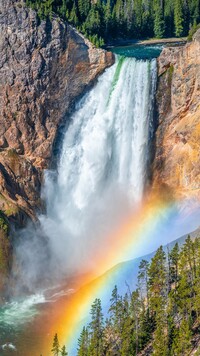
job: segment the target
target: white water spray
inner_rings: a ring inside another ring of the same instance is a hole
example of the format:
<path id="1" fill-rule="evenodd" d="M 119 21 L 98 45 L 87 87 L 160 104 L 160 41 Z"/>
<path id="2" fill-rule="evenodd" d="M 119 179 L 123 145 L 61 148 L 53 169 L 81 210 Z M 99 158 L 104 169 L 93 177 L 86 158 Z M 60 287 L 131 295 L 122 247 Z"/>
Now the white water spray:
<path id="1" fill-rule="evenodd" d="M 43 192 L 47 205 L 47 214 L 40 217 L 41 227 L 48 239 L 48 245 L 51 255 L 48 262 L 51 266 L 51 271 L 59 276 L 66 273 L 79 272 L 83 266 L 92 267 L 95 263 L 94 251 L 102 246 L 106 249 L 106 238 L 114 226 L 116 227 L 129 207 L 139 203 L 142 198 L 146 182 L 149 141 L 151 129 L 153 101 L 156 83 L 157 71 L 156 60 L 145 61 L 128 58 L 118 57 L 115 65 L 108 69 L 99 79 L 97 84 L 78 104 L 65 134 L 57 173 L 50 171 L 46 172 L 45 187 Z M 37 280 L 37 274 L 41 274 L 41 266 L 45 258 L 44 254 L 40 256 L 37 239 L 37 256 L 34 256 L 33 248 L 25 247 L 32 252 L 33 264 L 29 253 L 29 266 L 38 266 L 38 272 L 31 275 Z M 28 278 L 27 269 L 24 278 Z"/>

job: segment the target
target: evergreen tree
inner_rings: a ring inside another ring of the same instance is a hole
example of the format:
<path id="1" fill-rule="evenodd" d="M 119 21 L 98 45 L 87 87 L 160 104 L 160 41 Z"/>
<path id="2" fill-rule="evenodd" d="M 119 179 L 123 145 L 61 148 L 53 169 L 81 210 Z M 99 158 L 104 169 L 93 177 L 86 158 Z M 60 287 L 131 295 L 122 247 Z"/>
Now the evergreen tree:
<path id="1" fill-rule="evenodd" d="M 145 260 L 142 260 L 140 263 L 139 267 L 138 278 L 138 282 L 139 288 L 141 295 L 142 300 L 144 298 L 148 299 L 147 300 L 147 308 L 149 308 L 149 285 L 148 276 L 149 262 Z"/>
<path id="2" fill-rule="evenodd" d="M 76 26 L 80 25 L 79 24 L 79 20 L 77 14 L 77 9 L 75 4 L 74 2 L 72 9 L 70 13 L 69 20 L 70 22 Z"/>
<path id="3" fill-rule="evenodd" d="M 174 247 L 171 251 L 169 255 L 169 278 L 170 284 L 174 283 L 175 285 L 175 289 L 176 289 L 178 281 L 178 272 L 179 254 L 179 247 L 177 242 Z"/>
<path id="4" fill-rule="evenodd" d="M 165 2 L 164 12 L 165 30 L 166 36 L 174 36 L 174 0 L 169 0 Z"/>
<path id="5" fill-rule="evenodd" d="M 160 4 L 160 2 L 159 0 L 155 0 L 154 5 L 154 34 L 156 38 L 162 38 L 164 37 L 165 29 L 165 25 L 163 15 L 163 10 Z"/>
<path id="6" fill-rule="evenodd" d="M 90 338 L 89 355 L 92 356 L 101 356 L 103 352 L 103 317 L 100 299 L 96 299 L 92 305 L 91 310 L 91 322 L 89 326 L 90 334 Z"/>
<path id="7" fill-rule="evenodd" d="M 183 319 L 180 325 L 180 327 L 181 328 L 177 329 L 176 338 L 175 336 L 174 341 L 172 347 L 173 355 L 177 356 L 184 355 L 188 355 L 191 353 L 189 352 L 191 349 L 191 340 L 192 334 L 189 325 L 188 321 L 185 319 Z"/>
<path id="8" fill-rule="evenodd" d="M 80 337 L 78 341 L 78 356 L 87 356 L 89 353 L 89 336 L 88 329 L 85 327 L 84 327 L 81 333 Z"/>
<path id="9" fill-rule="evenodd" d="M 87 17 L 91 7 L 91 3 L 90 0 L 78 0 L 78 8 L 80 16 L 80 19 L 84 22 Z"/>
<path id="10" fill-rule="evenodd" d="M 119 296 L 117 286 L 115 286 L 112 292 L 112 295 L 110 301 L 111 304 L 109 309 L 110 317 L 111 322 L 116 333 L 118 333 L 118 335 L 120 335 L 122 331 L 123 313 L 123 305 L 122 298 L 123 297 Z"/>
<path id="11" fill-rule="evenodd" d="M 52 352 L 54 356 L 58 356 L 60 351 L 60 347 L 57 333 L 56 333 L 53 340 L 53 343 L 51 352 Z"/>
<path id="12" fill-rule="evenodd" d="M 182 0 L 175 0 L 174 11 L 174 19 L 175 31 L 175 35 L 178 37 L 182 36 L 184 32 L 184 26 L 183 28 L 184 22 L 183 11 L 183 7 Z"/>
<path id="13" fill-rule="evenodd" d="M 105 26 L 105 30 L 104 32 L 106 37 L 110 36 L 109 35 L 110 28 L 112 32 L 112 15 L 111 0 L 108 0 L 105 6 L 104 7 L 104 16 Z"/>
<path id="14" fill-rule="evenodd" d="M 155 328 L 153 346 L 155 351 L 155 355 L 159 355 L 159 348 L 162 355 L 167 355 L 168 351 L 168 336 L 165 330 L 167 329 L 167 284 L 166 261 L 166 256 L 162 246 L 157 250 L 155 255 L 152 259 L 149 269 L 149 283 L 150 307 L 152 315 L 155 321 Z"/>
<path id="15" fill-rule="evenodd" d="M 66 350 L 65 344 L 61 349 L 61 356 L 67 356 L 68 354 Z"/>
<path id="16" fill-rule="evenodd" d="M 196 267 L 196 274 L 194 284 L 194 310 L 198 321 L 200 321 L 200 239 L 196 238 L 194 242 L 195 259 Z"/>

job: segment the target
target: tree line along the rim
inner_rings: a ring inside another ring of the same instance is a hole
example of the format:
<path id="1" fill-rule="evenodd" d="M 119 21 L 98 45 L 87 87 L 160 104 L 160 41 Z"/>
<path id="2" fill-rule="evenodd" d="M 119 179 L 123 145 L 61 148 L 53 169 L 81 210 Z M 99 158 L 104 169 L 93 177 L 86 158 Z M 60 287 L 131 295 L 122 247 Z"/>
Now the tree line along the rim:
<path id="1" fill-rule="evenodd" d="M 55 13 L 72 24 L 98 47 L 117 39 L 150 38 L 154 37 L 158 38 L 187 36 L 190 29 L 196 26 L 200 21 L 200 0 L 107 0 L 99 0 L 95 1 L 87 0 L 26 0 L 26 4 L 36 10 L 41 20 Z"/>

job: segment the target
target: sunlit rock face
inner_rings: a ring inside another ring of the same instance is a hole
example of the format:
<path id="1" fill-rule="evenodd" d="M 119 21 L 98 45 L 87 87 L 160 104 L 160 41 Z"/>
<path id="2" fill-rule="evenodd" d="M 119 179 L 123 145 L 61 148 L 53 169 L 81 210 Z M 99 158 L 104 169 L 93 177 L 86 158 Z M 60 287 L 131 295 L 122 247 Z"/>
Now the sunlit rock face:
<path id="1" fill-rule="evenodd" d="M 0 177 L 2 181 L 12 181 L 10 189 L 13 194 L 8 193 L 5 183 L 0 187 L 0 204 L 2 210 L 5 202 L 1 203 L 1 199 L 8 198 L 10 203 L 17 206 L 31 217 L 38 204 L 40 193 L 41 170 L 49 166 L 52 155 L 52 149 L 59 126 L 77 98 L 84 93 L 85 89 L 93 83 L 96 78 L 103 70 L 114 62 L 113 55 L 103 50 L 95 48 L 70 26 L 55 17 L 52 21 L 39 21 L 34 11 L 26 8 L 23 1 L 9 0 L 0 0 L 0 134 Z M 18 162 L 18 174 L 13 177 L 9 165 L 4 165 L 4 151 L 14 150 L 19 157 Z M 15 195 L 15 184 L 21 185 Z M 36 186 L 34 180 L 38 182 Z"/>
<path id="2" fill-rule="evenodd" d="M 165 48 L 158 59 L 158 84 L 156 102 L 157 100 L 157 120 L 158 128 L 156 134 L 156 138 L 155 157 L 153 167 L 153 181 L 154 187 L 164 185 L 168 187 L 176 197 L 191 197 L 200 198 L 200 31 L 197 31 L 192 42 L 183 47 Z"/>

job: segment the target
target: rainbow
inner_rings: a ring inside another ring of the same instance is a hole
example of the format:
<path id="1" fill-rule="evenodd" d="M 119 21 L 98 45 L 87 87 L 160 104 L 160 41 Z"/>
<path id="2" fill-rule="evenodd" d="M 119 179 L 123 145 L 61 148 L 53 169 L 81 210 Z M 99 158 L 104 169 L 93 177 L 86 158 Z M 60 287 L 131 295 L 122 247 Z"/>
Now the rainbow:
<path id="1" fill-rule="evenodd" d="M 96 264 L 96 268 L 95 273 L 87 274 L 79 278 L 78 284 L 80 287 L 66 298 L 57 302 L 51 316 L 50 327 L 47 349 L 49 350 L 49 343 L 55 333 L 58 333 L 61 345 L 65 344 L 70 356 L 76 355 L 77 341 L 81 331 L 82 327 L 88 323 L 90 314 L 90 308 L 95 298 L 100 298 L 104 301 L 109 301 L 111 291 L 114 287 L 113 276 L 116 275 L 116 268 L 112 268 L 119 263 L 133 258 L 138 257 L 147 252 L 151 252 L 161 244 L 169 242 L 169 235 L 167 240 L 163 241 L 164 235 L 167 230 L 167 226 L 171 229 L 174 223 L 178 219 L 182 222 L 186 218 L 182 216 L 180 220 L 179 209 L 176 202 L 159 198 L 155 196 L 145 200 L 138 210 L 133 212 L 127 219 L 119 231 L 112 234 L 107 240 L 107 250 L 99 248 L 94 257 Z M 93 279 L 95 276 L 102 276 L 98 278 Z M 110 268 L 110 272 L 105 274 Z M 121 273 L 119 268 L 119 274 Z"/>

